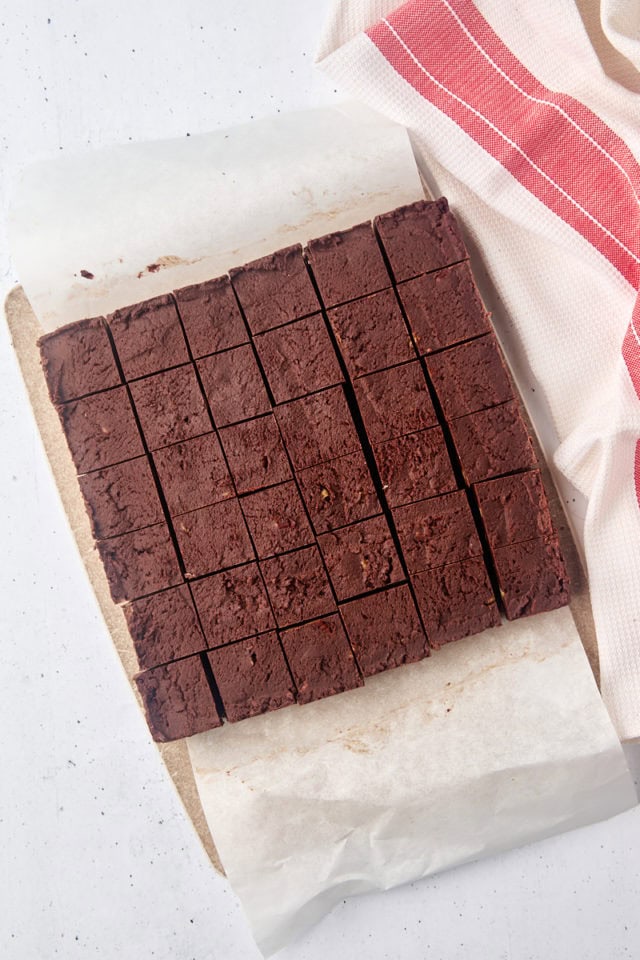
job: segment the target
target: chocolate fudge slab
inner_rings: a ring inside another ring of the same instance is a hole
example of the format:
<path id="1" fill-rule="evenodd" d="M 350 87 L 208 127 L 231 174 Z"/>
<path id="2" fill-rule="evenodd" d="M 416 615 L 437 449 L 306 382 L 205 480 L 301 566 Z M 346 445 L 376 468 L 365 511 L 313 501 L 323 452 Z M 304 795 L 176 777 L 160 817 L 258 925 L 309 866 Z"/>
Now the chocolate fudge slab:
<path id="1" fill-rule="evenodd" d="M 164 295 L 117 311 L 107 318 L 121 367 L 127 380 L 142 377 L 186 362 L 190 359 L 176 307 L 171 295 Z"/>
<path id="2" fill-rule="evenodd" d="M 415 358 L 416 354 L 393 288 L 336 307 L 328 311 L 328 317 L 350 376 L 354 378 Z"/>
<path id="3" fill-rule="evenodd" d="M 243 344 L 248 342 L 248 333 L 228 276 L 224 276 L 173 291 L 176 303 L 193 357 L 197 358 Z"/>
<path id="4" fill-rule="evenodd" d="M 506 617 L 510 620 L 556 609 L 570 603 L 570 583 L 558 541 L 554 536 L 504 546 L 496 549 L 493 554 L 493 558 Z"/>
<path id="5" fill-rule="evenodd" d="M 254 553 L 244 519 L 237 498 L 219 502 L 179 516 L 174 520 L 174 529 L 185 569 L 185 575 L 188 579 L 204 575 L 247 562 L 254 559 Z"/>
<path id="6" fill-rule="evenodd" d="M 149 463 L 146 457 L 140 457 L 78 477 L 95 540 L 103 539 L 164 521 L 164 516 Z"/>
<path id="7" fill-rule="evenodd" d="M 112 599 L 115 603 L 138 598 L 181 583 L 182 577 L 171 536 L 165 522 L 98 542 L 97 546 L 109 584 Z"/>
<path id="8" fill-rule="evenodd" d="M 360 449 L 360 443 L 342 387 L 334 387 L 327 390 L 283 404 L 274 410 L 290 458 L 296 472 Z"/>
<path id="9" fill-rule="evenodd" d="M 392 512 L 406 565 L 410 573 L 415 574 L 424 570 L 482 555 L 482 548 L 465 491 L 459 491 L 450 494 L 399 507 Z"/>
<path id="10" fill-rule="evenodd" d="M 299 471 L 297 475 L 299 486 L 316 533 L 319 534 L 369 517 L 379 513 L 381 509 L 370 472 L 362 451 L 358 450 L 345 456 Z"/>
<path id="11" fill-rule="evenodd" d="M 465 481 L 470 486 L 480 481 L 518 470 L 526 470 L 537 466 L 536 457 L 529 433 L 520 413 L 518 401 L 514 400 L 498 406 L 463 417 L 452 422 L 450 427 Z"/>
<path id="12" fill-rule="evenodd" d="M 488 542 L 492 551 L 502 546 L 540 537 L 547 537 L 553 534 L 552 521 L 540 471 L 533 470 L 528 472 L 502 477 L 476 484 L 473 489 L 479 508 Z"/>
<path id="13" fill-rule="evenodd" d="M 151 451 L 211 431 L 211 421 L 192 363 L 130 383 L 131 394 L 146 442 Z"/>
<path id="14" fill-rule="evenodd" d="M 469 257 L 456 221 L 444 197 L 434 201 L 422 200 L 396 209 L 375 218 L 374 225 L 383 246 L 396 282 L 400 282 L 425 273 L 448 266 Z"/>
<path id="15" fill-rule="evenodd" d="M 426 635 L 421 623 L 408 585 L 402 584 L 380 592 L 364 596 L 341 605 L 340 610 L 355 657 L 361 673 L 365 677 L 408 663 L 416 662 L 428 656 L 429 652 Z"/>
<path id="16" fill-rule="evenodd" d="M 301 245 L 292 245 L 230 271 L 231 280 L 252 334 L 256 334 L 296 319 L 318 312 L 320 305 L 303 258 Z"/>
<path id="17" fill-rule="evenodd" d="M 145 451 L 125 386 L 117 388 L 69 402 L 57 408 L 70 451 L 78 473 L 85 473 L 142 455 Z"/>
<path id="18" fill-rule="evenodd" d="M 433 426 L 438 423 L 421 364 L 415 361 L 358 378 L 354 384 L 355 393 L 368 438 L 372 444 L 379 443 Z"/>
<path id="19" fill-rule="evenodd" d="M 489 317 L 483 305 L 468 262 L 463 262 L 401 283 L 397 288 L 418 352 L 421 356 L 491 332 Z"/>
<path id="20" fill-rule="evenodd" d="M 294 482 L 290 481 L 254 493 L 242 498 L 240 502 L 258 557 L 262 559 L 314 543 L 314 536 L 300 495 Z"/>
<path id="21" fill-rule="evenodd" d="M 148 670 L 136 676 L 135 681 L 143 703 L 149 728 L 155 741 L 168 742 L 197 734 L 221 725 L 222 721 L 218 713 L 200 656 L 196 655 Z"/>
<path id="22" fill-rule="evenodd" d="M 203 385 L 216 426 L 220 427 L 253 418 L 269 411 L 271 407 L 260 370 L 256 361 L 252 346 L 247 344 L 198 360 L 197 365 Z"/>
<path id="23" fill-rule="evenodd" d="M 288 480 L 292 475 L 278 426 L 272 414 L 257 419 L 221 429 L 219 434 L 238 494 L 247 493 Z"/>
<path id="24" fill-rule="evenodd" d="M 230 498 L 234 495 L 233 485 L 217 435 L 211 432 L 189 440 L 162 448 L 154 452 L 153 459 L 170 516 L 176 516 Z"/>
<path id="25" fill-rule="evenodd" d="M 276 633 L 271 632 L 211 651 L 207 654 L 228 721 L 235 722 L 295 703 L 295 688 Z"/>
<path id="26" fill-rule="evenodd" d="M 259 562 L 278 626 L 283 627 L 330 613 L 336 608 L 319 551 L 315 545 Z"/>
<path id="27" fill-rule="evenodd" d="M 92 318 L 69 324 L 41 337 L 38 342 L 42 365 L 51 399 L 56 404 L 118 386 L 121 380 L 103 318 Z"/>
<path id="28" fill-rule="evenodd" d="M 507 370 L 496 339 L 492 333 L 450 348 L 428 358 L 427 368 L 447 421 L 506 402 L 514 397 L 514 386 Z"/>
<path id="29" fill-rule="evenodd" d="M 187 583 L 134 601 L 124 606 L 123 610 L 141 670 L 179 659 L 204 650 L 207 645 L 201 629 Z"/>
<path id="30" fill-rule="evenodd" d="M 427 570 L 413 576 L 412 583 L 431 646 L 436 649 L 445 644 L 482 631 L 490 627 L 501 626 L 501 621 L 491 584 L 483 559 L 479 557 Z"/>
<path id="31" fill-rule="evenodd" d="M 386 586 L 403 579 L 403 572 L 386 519 L 382 515 L 321 535 L 317 540 L 326 564 L 330 579 L 339 600 L 344 600 Z"/>
<path id="32" fill-rule="evenodd" d="M 456 490 L 458 486 L 441 427 L 433 427 L 428 429 L 376 445 L 373 450 L 388 504 L 393 507 Z"/>
<path id="33" fill-rule="evenodd" d="M 392 284 L 371 223 L 365 222 L 344 231 L 338 231 L 310 241 L 306 248 L 306 254 L 322 299 L 327 308 L 380 290 Z"/>
<path id="34" fill-rule="evenodd" d="M 335 614 L 282 632 L 281 639 L 298 692 L 297 698 L 299 703 L 303 704 L 362 686 L 363 682 L 356 665 L 349 643 L 339 616 Z"/>
<path id="35" fill-rule="evenodd" d="M 310 317 L 279 327 L 255 337 L 254 343 L 276 404 L 284 402 L 342 382 L 343 378 L 339 363 L 322 314 L 316 314 Z"/>
<path id="36" fill-rule="evenodd" d="M 274 629 L 275 623 L 261 575 L 256 563 L 250 563 L 192 582 L 191 589 L 208 647 L 216 647 Z"/>

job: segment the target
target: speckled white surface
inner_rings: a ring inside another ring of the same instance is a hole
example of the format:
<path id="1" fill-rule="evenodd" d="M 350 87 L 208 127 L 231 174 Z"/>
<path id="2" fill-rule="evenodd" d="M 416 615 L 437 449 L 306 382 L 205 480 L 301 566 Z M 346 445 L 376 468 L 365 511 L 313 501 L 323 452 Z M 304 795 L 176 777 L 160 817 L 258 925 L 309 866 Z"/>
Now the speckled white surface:
<path id="1" fill-rule="evenodd" d="M 0 721 L 3 773 L 0 783 L 0 955 L 5 960 L 79 957 L 193 960 L 247 960 L 258 957 L 234 895 L 211 868 L 151 744 L 97 610 L 48 471 L 3 323 L 0 332 L 0 595 Z M 183 0 L 182 4 L 114 0 L 110 3 L 31 0 L 26 4 L 0 0 L 0 140 L 3 172 L 11 172 L 27 160 L 119 141 L 184 135 L 337 99 L 311 64 L 325 3 Z M 615 960 L 640 954 L 640 808 L 616 819 L 411 886 L 345 903 L 299 944 L 282 954 L 290 958 L 424 958 L 491 960 Z M 8 187 L 1 184 L 0 291 L 3 295 L 15 281 L 3 232 Z M 631 764 L 640 770 L 640 747 L 628 749 Z"/>

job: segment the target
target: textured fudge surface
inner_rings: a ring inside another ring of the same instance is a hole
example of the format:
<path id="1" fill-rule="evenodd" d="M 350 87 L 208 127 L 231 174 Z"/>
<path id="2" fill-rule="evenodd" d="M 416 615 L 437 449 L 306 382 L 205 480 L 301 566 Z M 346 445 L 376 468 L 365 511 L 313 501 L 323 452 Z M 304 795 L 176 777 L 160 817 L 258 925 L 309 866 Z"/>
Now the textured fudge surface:
<path id="1" fill-rule="evenodd" d="M 102 468 L 144 454 L 142 441 L 125 386 L 69 402 L 57 408 L 72 457 L 78 472 L 82 473 Z"/>
<path id="2" fill-rule="evenodd" d="M 473 488 L 479 507 L 486 536 L 492 550 L 505 545 L 535 538 L 550 536 L 554 531 L 540 471 L 534 470 L 482 482 Z"/>
<path id="3" fill-rule="evenodd" d="M 482 558 L 478 557 L 424 571 L 414 576 L 412 581 L 430 644 L 434 648 L 501 624 L 500 616 L 489 577 Z"/>
<path id="4" fill-rule="evenodd" d="M 153 668 L 136 676 L 136 683 L 143 702 L 150 730 L 155 740 L 165 742 L 187 737 L 221 725 L 222 721 L 218 713 L 200 656 L 194 656 Z"/>
<path id="5" fill-rule="evenodd" d="M 201 436 L 154 451 L 153 459 L 170 515 L 175 516 L 232 497 L 234 493 L 232 481 L 224 458 L 218 437 L 215 433 L 208 433 Z"/>
<path id="6" fill-rule="evenodd" d="M 451 491 L 458 487 L 442 430 L 438 426 L 427 430 L 401 437 L 376 446 L 374 451 L 385 495 L 390 506 L 397 506 Z"/>
<path id="7" fill-rule="evenodd" d="M 123 608 L 140 667 L 144 669 L 166 663 L 204 650 L 207 645 L 196 614 L 188 585 L 184 584 L 134 601 Z"/>
<path id="8" fill-rule="evenodd" d="M 177 290 L 174 294 L 178 309 L 192 354 L 196 358 L 230 348 L 248 342 L 248 334 L 234 293 L 229 278 L 225 276 Z"/>
<path id="9" fill-rule="evenodd" d="M 359 378 L 354 385 L 356 397 L 367 435 L 371 443 L 375 444 L 434 426 L 438 422 L 421 364 L 415 361 Z"/>
<path id="10" fill-rule="evenodd" d="M 167 525 L 162 523 L 98 542 L 98 548 L 108 579 L 112 598 L 116 603 L 137 598 L 171 586 L 175 586 L 183 581 L 174 546 Z"/>
<path id="11" fill-rule="evenodd" d="M 379 516 L 321 535 L 318 540 L 338 600 L 344 600 L 388 585 L 402 579 L 403 573 L 386 518 Z"/>
<path id="12" fill-rule="evenodd" d="M 277 404 L 342 382 L 343 378 L 339 363 L 322 314 L 315 315 L 274 329 L 255 337 L 255 345 L 274 399 Z"/>
<path id="13" fill-rule="evenodd" d="M 203 385 L 216 427 L 220 427 L 259 416 L 270 411 L 271 407 L 260 371 L 251 345 L 247 344 L 199 360 L 197 364 Z"/>
<path id="14" fill-rule="evenodd" d="M 139 457 L 80 477 L 79 482 L 89 517 L 94 538 L 103 539 L 164 521 L 164 516 L 149 463 L 146 457 Z"/>
<path id="15" fill-rule="evenodd" d="M 288 453 L 297 471 L 360 449 L 361 445 L 342 387 L 334 387 L 316 394 L 286 403 L 276 408 L 276 415 Z"/>
<path id="16" fill-rule="evenodd" d="M 297 477 L 314 528 L 317 534 L 372 516 L 381 510 L 372 477 L 362 451 L 358 450 L 345 456 L 299 471 Z"/>
<path id="17" fill-rule="evenodd" d="M 302 248 L 298 245 L 293 245 L 231 271 L 230 276 L 251 332 L 255 334 L 316 312 L 320 306 L 302 255 Z"/>
<path id="18" fill-rule="evenodd" d="M 281 639 L 298 691 L 298 703 L 305 703 L 361 686 L 362 681 L 343 627 L 337 614 L 283 631 Z"/>
<path id="19" fill-rule="evenodd" d="M 514 400 L 496 407 L 474 413 L 454 421 L 450 426 L 465 481 L 468 485 L 517 470 L 526 470 L 537 466 L 535 454 L 529 433 L 520 414 L 518 402 Z"/>
<path id="20" fill-rule="evenodd" d="M 340 610 L 354 654 L 362 675 L 366 677 L 408 663 L 419 661 L 428 655 L 427 639 L 419 618 L 414 601 L 409 588 L 405 583 L 384 591 L 364 596 L 341 605 Z"/>
<path id="21" fill-rule="evenodd" d="M 444 267 L 465 259 L 468 255 L 455 218 L 449 209 L 447 199 L 441 198 L 435 201 L 421 200 L 376 217 L 374 224 L 397 282 Z"/>
<path id="22" fill-rule="evenodd" d="M 254 493 L 242 498 L 241 505 L 258 557 L 265 558 L 313 543 L 314 538 L 301 497 L 294 482 L 290 481 Z"/>
<path id="23" fill-rule="evenodd" d="M 240 564 L 255 559 L 246 525 L 237 498 L 219 502 L 179 516 L 175 519 L 174 527 L 179 548 L 185 568 L 185 575 L 189 578 L 203 575 Z"/>
<path id="24" fill-rule="evenodd" d="M 52 402 L 57 403 L 74 399 L 119 385 L 121 381 L 103 318 L 90 318 L 79 322 L 67 325 L 40 338 L 39 343 L 43 368 Z"/>
<path id="25" fill-rule="evenodd" d="M 353 378 L 415 358 L 415 351 L 394 291 L 389 289 L 359 300 L 352 301 L 329 310 L 328 316 L 349 373 Z"/>
<path id="26" fill-rule="evenodd" d="M 190 363 L 180 367 L 162 372 L 131 383 L 130 388 L 136 411 L 146 443 L 151 450 L 190 438 L 211 431 L 211 424 L 206 405 L 193 368 Z"/>
<path id="27" fill-rule="evenodd" d="M 306 254 L 324 304 L 328 307 L 378 291 L 392 284 L 371 223 L 367 222 L 343 231 L 336 232 L 310 241 L 306 248 Z"/>
<path id="28" fill-rule="evenodd" d="M 418 573 L 426 569 L 481 555 L 482 550 L 475 524 L 465 491 L 457 492 L 397 508 L 393 514 L 401 546 L 410 573 Z"/>
<path id="29" fill-rule="evenodd" d="M 107 318 L 120 364 L 127 380 L 142 377 L 187 362 L 189 357 L 180 321 L 173 298 L 168 294 L 117 311 Z"/>
<path id="30" fill-rule="evenodd" d="M 275 623 L 261 575 L 256 563 L 249 563 L 193 582 L 190 587 L 205 635 L 208 647 L 215 647 L 274 629 Z"/>
<path id="31" fill-rule="evenodd" d="M 468 262 L 462 262 L 399 284 L 398 291 L 418 351 L 422 356 L 491 331 L 490 322 L 479 295 Z"/>
<path id="32" fill-rule="evenodd" d="M 570 584 L 557 539 L 553 537 L 527 541 L 498 548 L 493 554 L 501 594 L 507 618 L 510 620 L 556 609 L 570 603 Z"/>
<path id="33" fill-rule="evenodd" d="M 219 692 L 221 696 L 227 718 L 232 722 L 244 719 L 286 706 L 295 702 L 295 688 L 276 633 L 272 632 L 209 652 L 208 657 Z"/>
<path id="34" fill-rule="evenodd" d="M 224 428 L 220 432 L 220 437 L 238 494 L 247 493 L 264 487 L 282 482 L 290 478 L 291 472 L 278 426 L 273 415 L 269 415 L 260 418 Z"/>
<path id="35" fill-rule="evenodd" d="M 490 334 L 447 349 L 427 359 L 427 368 L 446 418 L 452 419 L 506 402 L 514 397 L 514 389 L 495 336 Z"/>
<path id="36" fill-rule="evenodd" d="M 261 561 L 260 566 L 278 625 L 282 627 L 329 613 L 335 609 L 335 603 L 318 548 L 314 546 Z"/>

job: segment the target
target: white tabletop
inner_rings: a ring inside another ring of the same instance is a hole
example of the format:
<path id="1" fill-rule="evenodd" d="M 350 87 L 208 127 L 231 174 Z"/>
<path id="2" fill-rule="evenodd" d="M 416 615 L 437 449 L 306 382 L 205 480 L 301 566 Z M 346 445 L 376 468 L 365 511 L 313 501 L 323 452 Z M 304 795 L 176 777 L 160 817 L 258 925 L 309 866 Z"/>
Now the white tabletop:
<path id="1" fill-rule="evenodd" d="M 0 790 L 0 955 L 7 960 L 66 957 L 248 960 L 259 957 L 234 894 L 208 863 L 146 730 L 100 616 L 49 473 L 4 324 L 0 330 L 0 722 L 3 768 Z M 4 171 L 10 173 L 29 160 L 123 141 L 188 135 L 283 111 L 334 102 L 339 97 L 313 65 L 313 55 L 327 3 L 191 0 L 178 4 L 112 0 L 111 4 L 5 0 L 0 5 L 2 35 L 0 136 Z M 444 874 L 415 885 L 346 902 L 283 956 L 305 960 L 323 957 L 411 958 L 541 960 L 615 960 L 640 954 L 640 808 L 613 820 Z M 4 227 L 9 190 L 5 184 L 0 232 L 0 293 L 5 294 L 15 282 Z M 628 750 L 631 764 L 640 771 L 640 746 Z"/>

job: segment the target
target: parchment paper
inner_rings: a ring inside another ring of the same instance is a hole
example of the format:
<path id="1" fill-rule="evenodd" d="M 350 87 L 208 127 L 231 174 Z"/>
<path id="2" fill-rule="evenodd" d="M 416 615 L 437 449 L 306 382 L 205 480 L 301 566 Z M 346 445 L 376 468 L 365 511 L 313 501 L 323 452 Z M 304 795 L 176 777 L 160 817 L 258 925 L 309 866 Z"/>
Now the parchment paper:
<path id="1" fill-rule="evenodd" d="M 242 901 L 258 945 L 267 955 L 290 941 L 346 895 L 393 886 L 468 860 L 615 814 L 637 802 L 619 743 L 602 704 L 570 610 L 566 609 L 489 631 L 436 652 L 429 660 L 370 679 L 364 688 L 303 707 L 294 707 L 192 738 L 188 743 L 202 805 L 226 872 Z M 423 195 L 405 130 L 358 109 L 358 113 L 323 110 L 288 116 L 202 137 L 117 148 L 33 168 L 23 176 L 12 221 L 14 255 L 24 287 L 45 329 L 207 278 L 279 246 L 343 227 Z M 94 558 L 87 566 L 101 596 L 107 585 Z"/>

